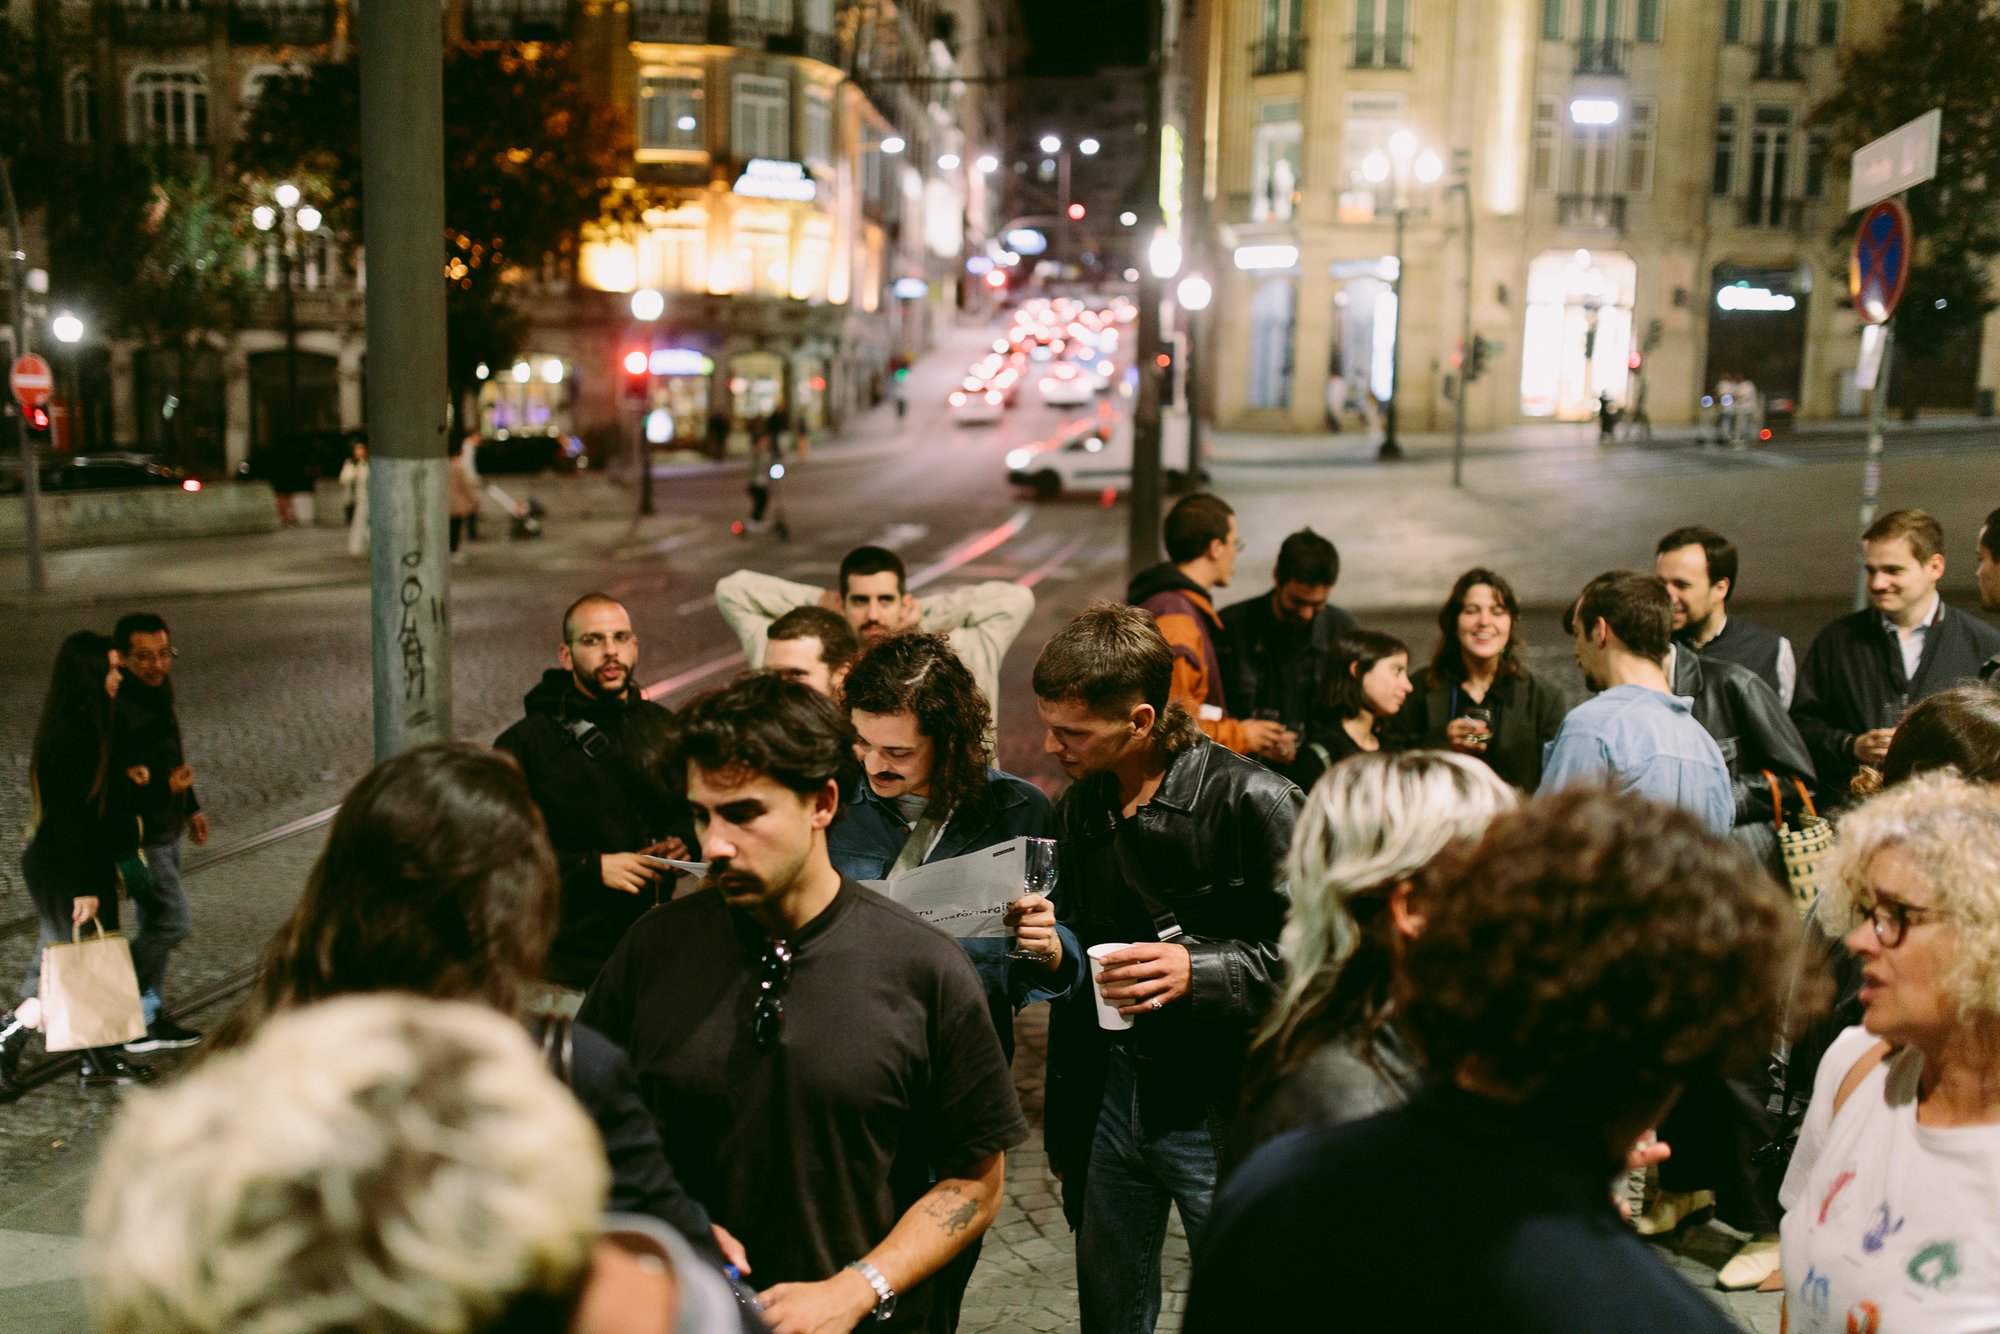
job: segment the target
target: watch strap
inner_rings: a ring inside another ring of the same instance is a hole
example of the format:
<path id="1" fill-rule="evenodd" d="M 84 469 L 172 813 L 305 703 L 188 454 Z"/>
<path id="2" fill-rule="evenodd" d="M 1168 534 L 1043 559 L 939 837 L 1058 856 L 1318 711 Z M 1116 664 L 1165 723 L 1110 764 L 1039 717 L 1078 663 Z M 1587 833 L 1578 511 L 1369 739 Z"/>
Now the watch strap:
<path id="1" fill-rule="evenodd" d="M 876 1267 L 865 1260 L 858 1260 L 848 1264 L 844 1268 L 860 1273 L 876 1293 L 877 1301 L 874 1311 L 874 1316 L 877 1321 L 887 1319 L 893 1311 L 897 1293 Z"/>

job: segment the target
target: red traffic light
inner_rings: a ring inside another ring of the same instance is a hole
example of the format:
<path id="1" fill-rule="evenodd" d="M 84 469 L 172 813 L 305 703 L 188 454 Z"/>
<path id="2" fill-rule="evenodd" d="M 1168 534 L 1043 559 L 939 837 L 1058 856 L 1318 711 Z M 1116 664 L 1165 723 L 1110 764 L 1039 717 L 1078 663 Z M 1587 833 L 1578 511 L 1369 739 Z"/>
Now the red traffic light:
<path id="1" fill-rule="evenodd" d="M 996 269 L 987 273 L 985 281 L 988 286 L 995 289 L 1003 288 L 1007 284 L 1007 279 L 1003 271 Z"/>
<path id="2" fill-rule="evenodd" d="M 626 374 L 637 376 L 647 374 L 649 362 L 648 352 L 636 348 L 626 352 L 622 363 Z"/>
<path id="3" fill-rule="evenodd" d="M 1641 352 L 1635 351 L 1630 354 L 1628 361 L 1628 369 L 1635 371 L 1641 368 L 1643 359 Z"/>
<path id="4" fill-rule="evenodd" d="M 1086 211 L 1085 206 L 1080 203 L 1071 203 L 1068 207 L 1067 214 L 1070 219 L 1080 221 L 1085 217 Z"/>

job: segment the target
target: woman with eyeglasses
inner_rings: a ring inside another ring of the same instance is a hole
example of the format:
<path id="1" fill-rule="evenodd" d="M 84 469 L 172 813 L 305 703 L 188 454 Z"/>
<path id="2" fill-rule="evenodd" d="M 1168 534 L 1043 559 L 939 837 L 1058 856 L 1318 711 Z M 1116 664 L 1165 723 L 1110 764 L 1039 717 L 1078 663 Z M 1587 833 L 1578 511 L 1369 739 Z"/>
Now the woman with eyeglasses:
<path id="1" fill-rule="evenodd" d="M 92 631 L 68 635 L 59 650 L 30 751 L 31 834 L 20 865 L 39 920 L 40 937 L 14 1011 L 0 1016 L 0 1103 L 12 1102 L 25 1090 L 15 1077 L 30 1033 L 43 1027 L 39 987 L 42 946 L 67 940 L 93 918 L 106 930 L 118 929 L 118 862 L 138 850 L 138 826 L 131 777 L 112 769 L 113 704 L 120 682 L 120 659 L 113 639 Z M 126 1060 L 117 1048 L 107 1047 L 85 1050 L 79 1077 L 83 1089 L 126 1085 L 153 1079 L 151 1067 Z"/>
<path id="2" fill-rule="evenodd" d="M 706 1212 L 683 1191 L 665 1160 L 656 1127 L 621 1051 L 591 1027 L 535 1015 L 536 982 L 555 929 L 560 883 L 542 817 L 518 764 L 501 752 L 463 743 L 416 747 L 379 764 L 346 795 L 296 908 L 267 947 L 252 995 L 218 1041 L 234 1046 L 267 1016 L 340 995 L 390 990 L 481 1003 L 518 1019 L 542 1042 L 552 1070 L 569 1084 L 602 1133 L 612 1173 L 611 1210 L 659 1217 L 712 1257 L 717 1244 Z"/>
<path id="3" fill-rule="evenodd" d="M 1789 1329 L 1807 1334 L 1862 1330 L 1915 1334 L 2000 1328 L 2000 788 L 1941 773 L 1912 778 L 1851 812 L 1842 823 L 1834 903 L 1854 924 L 1844 942 L 1861 967 L 1863 1022 L 1835 1039 L 1820 1062 L 1811 1105 L 1780 1194 Z"/>

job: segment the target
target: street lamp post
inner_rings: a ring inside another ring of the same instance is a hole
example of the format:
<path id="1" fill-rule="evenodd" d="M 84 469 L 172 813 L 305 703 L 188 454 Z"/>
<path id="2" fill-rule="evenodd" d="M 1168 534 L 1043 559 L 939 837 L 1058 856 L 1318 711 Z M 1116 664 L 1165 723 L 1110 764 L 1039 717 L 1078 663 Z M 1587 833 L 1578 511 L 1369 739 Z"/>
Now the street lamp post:
<path id="1" fill-rule="evenodd" d="M 1188 473 L 1192 490 L 1201 490 L 1205 473 L 1205 442 L 1201 414 L 1203 406 L 1199 383 L 1202 358 L 1206 356 L 1204 316 L 1213 296 L 1212 284 L 1200 274 L 1192 273 L 1181 279 L 1176 289 L 1177 303 L 1189 316 L 1188 349 L 1183 368 L 1189 436 Z"/>
<path id="2" fill-rule="evenodd" d="M 279 184 L 272 193 L 276 206 L 261 205 L 253 210 L 252 221 L 260 232 L 280 231 L 278 245 L 285 345 L 283 419 L 285 434 L 295 433 L 297 421 L 297 331 L 293 274 L 293 252 L 297 233 L 315 233 L 321 224 L 320 212 L 308 204 L 301 207 L 301 194 L 297 187 L 288 182 Z M 272 444 L 276 443 L 279 434 L 274 431 Z"/>
<path id="3" fill-rule="evenodd" d="M 1414 132 L 1401 129 L 1390 137 L 1388 154 L 1373 151 L 1363 163 L 1364 178 L 1378 185 L 1393 178 L 1392 206 L 1394 215 L 1394 272 L 1390 286 L 1395 305 L 1390 354 L 1390 393 L 1384 409 L 1384 436 L 1377 454 L 1384 462 L 1404 457 L 1398 434 L 1399 421 L 1401 332 L 1403 321 L 1403 284 L 1407 219 L 1411 206 L 1411 177 L 1426 185 L 1435 183 L 1442 175 L 1443 163 L 1433 151 L 1421 150 Z"/>
<path id="4" fill-rule="evenodd" d="M 85 334 L 84 322 L 72 312 L 64 311 L 56 314 L 50 321 L 49 327 L 52 336 L 64 349 L 64 358 L 69 372 L 72 394 L 68 419 L 68 434 L 69 448 L 74 452 L 80 452 L 81 428 L 84 417 L 82 410 L 82 382 L 77 356 L 77 345 Z"/>
<path id="5" fill-rule="evenodd" d="M 639 466 L 638 489 L 638 515 L 651 516 L 656 513 L 653 481 L 653 452 L 651 440 L 647 433 L 647 419 L 652 406 L 650 364 L 652 341 L 650 335 L 646 341 L 646 350 L 649 355 L 647 387 L 647 398 L 642 406 L 635 435 L 635 452 Z M 631 295 L 630 308 L 634 319 L 649 326 L 656 322 L 664 312 L 664 295 L 655 289 L 643 288 Z"/>

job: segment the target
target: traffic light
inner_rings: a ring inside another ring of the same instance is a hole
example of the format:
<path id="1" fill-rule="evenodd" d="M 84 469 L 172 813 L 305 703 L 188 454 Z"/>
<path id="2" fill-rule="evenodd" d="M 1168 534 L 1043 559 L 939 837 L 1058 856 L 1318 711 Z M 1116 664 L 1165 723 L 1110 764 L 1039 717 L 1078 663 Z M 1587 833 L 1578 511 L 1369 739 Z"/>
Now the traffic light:
<path id="1" fill-rule="evenodd" d="M 1067 213 L 1069 218 L 1074 221 L 1082 221 L 1086 214 L 1086 208 L 1081 202 L 1073 202 L 1068 206 Z"/>
<path id="2" fill-rule="evenodd" d="M 644 349 L 634 348 L 626 353 L 622 360 L 623 378 L 622 388 L 624 396 L 629 399 L 645 399 L 649 392 L 649 355 Z"/>
<path id="3" fill-rule="evenodd" d="M 50 437 L 51 416 L 47 404 L 38 404 L 25 409 L 29 435 L 31 439 L 42 442 L 48 441 Z"/>

